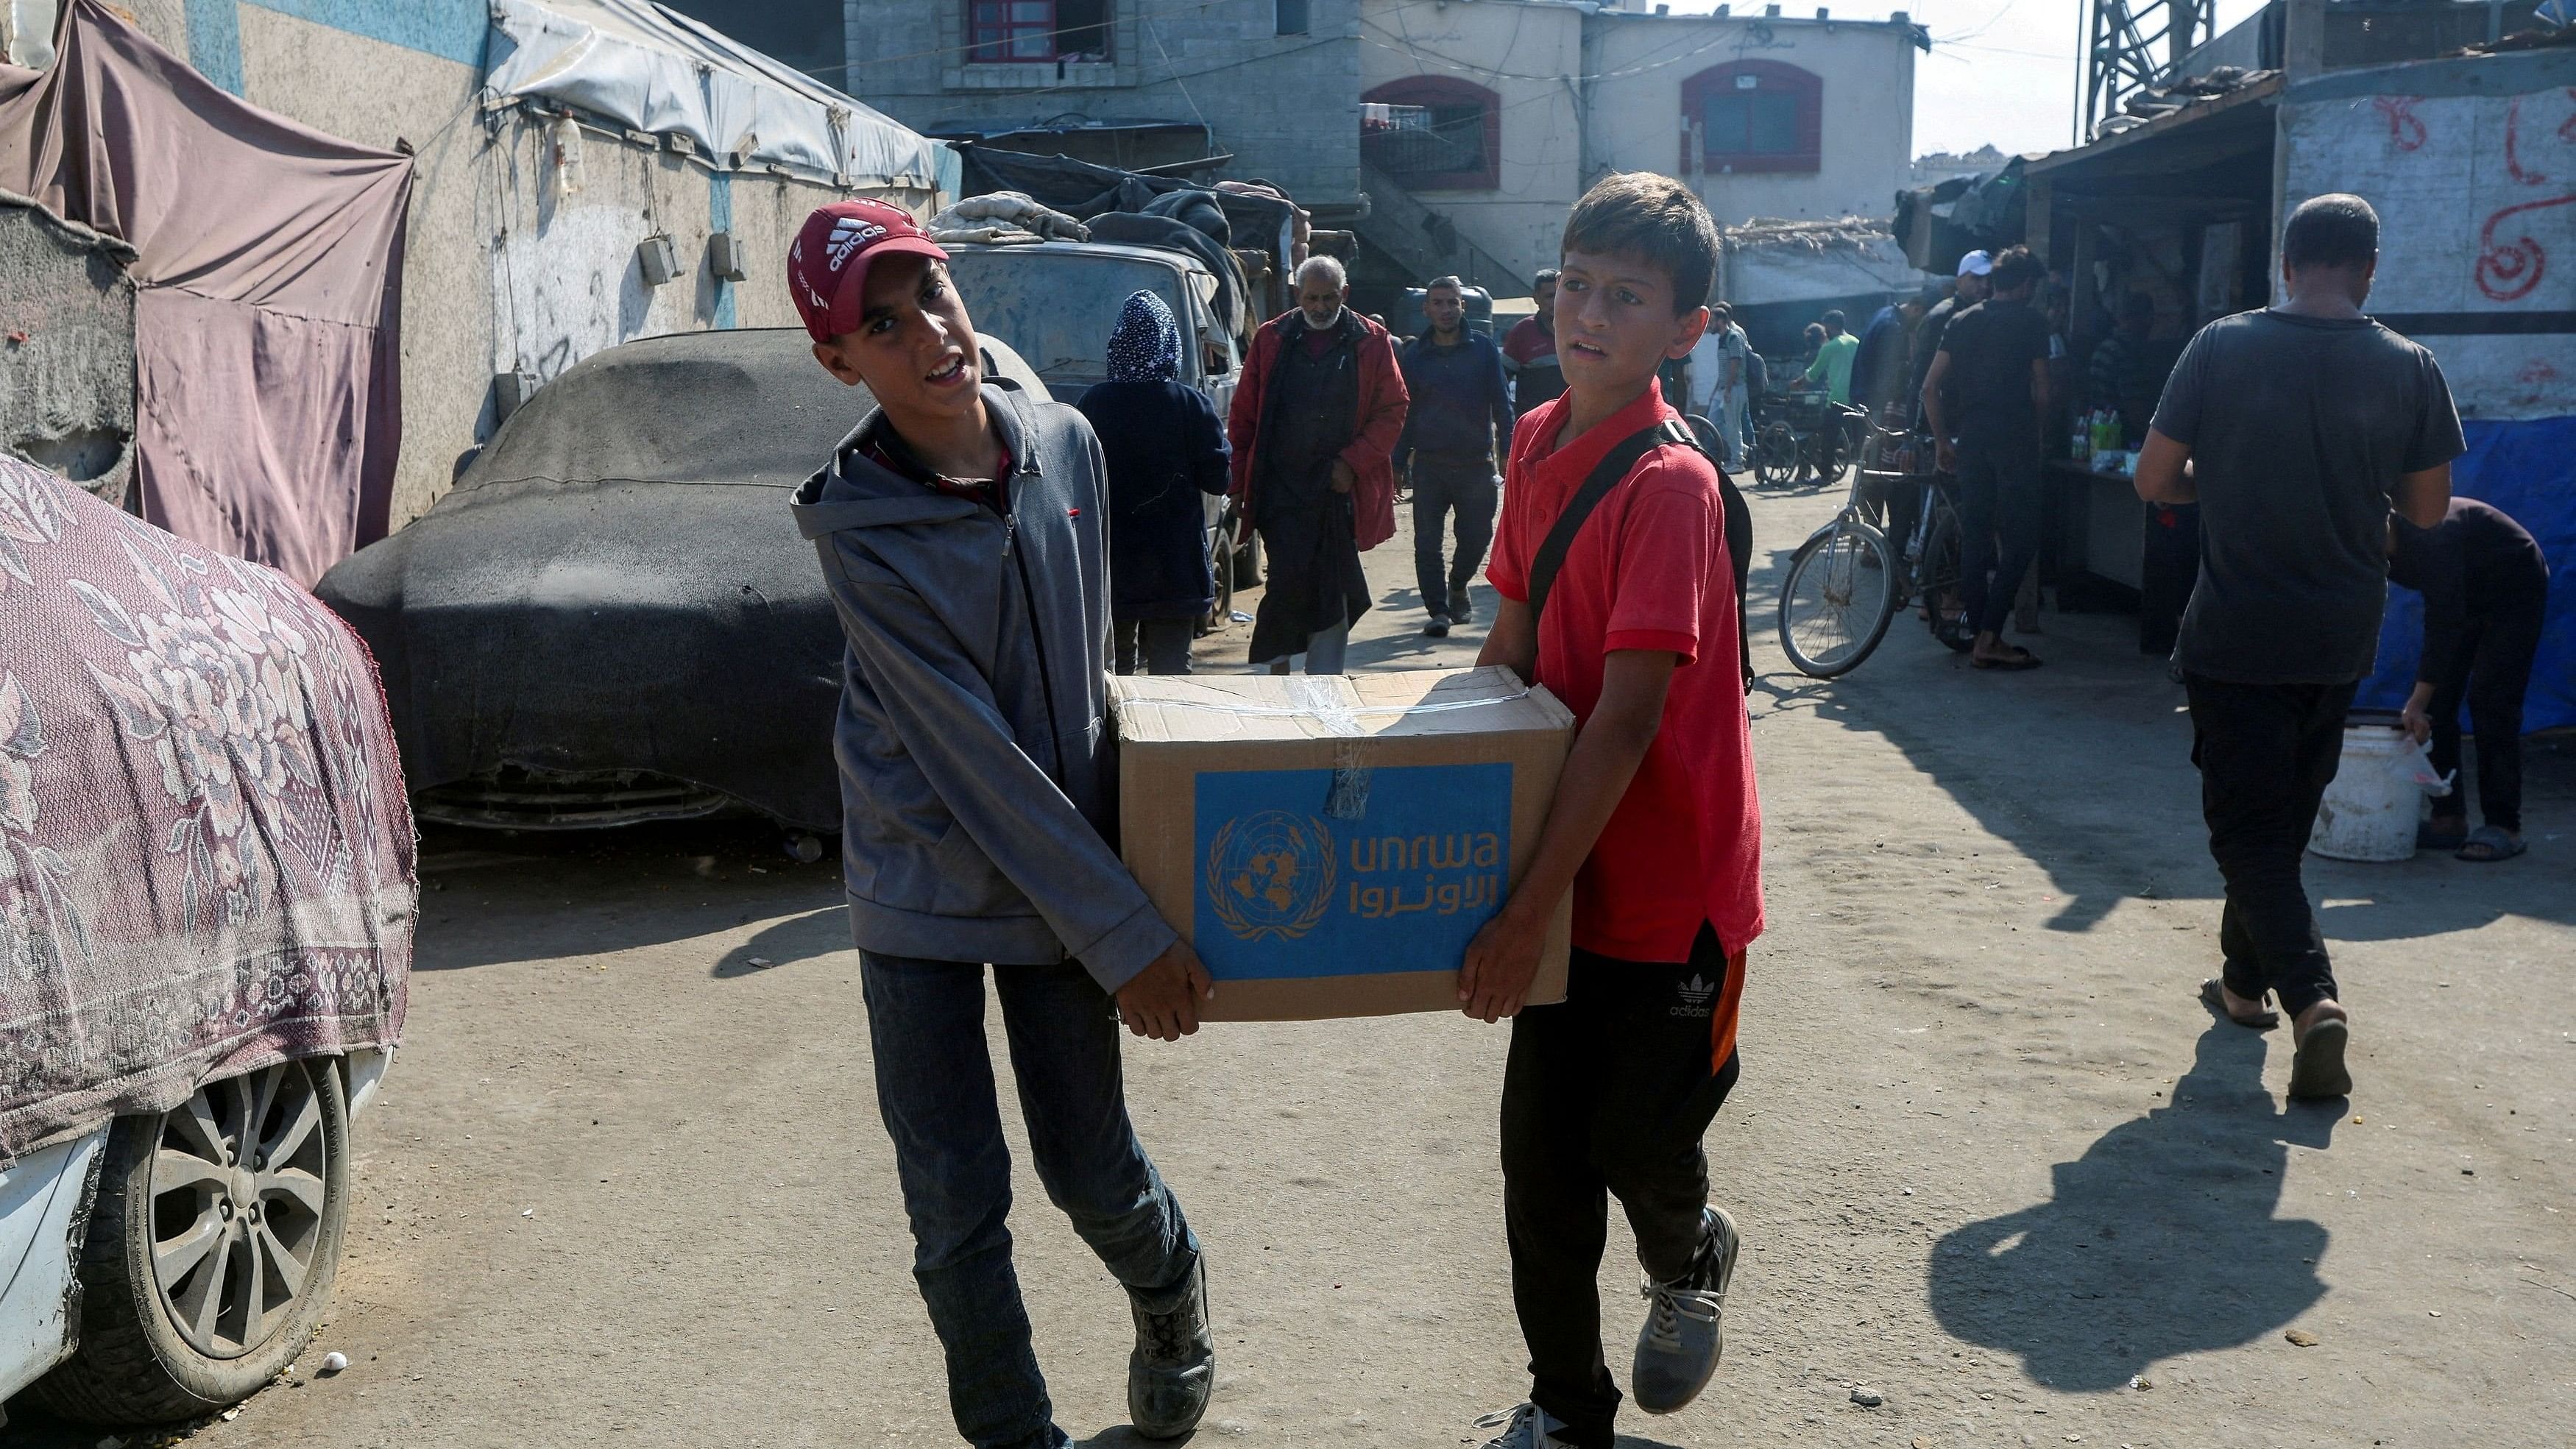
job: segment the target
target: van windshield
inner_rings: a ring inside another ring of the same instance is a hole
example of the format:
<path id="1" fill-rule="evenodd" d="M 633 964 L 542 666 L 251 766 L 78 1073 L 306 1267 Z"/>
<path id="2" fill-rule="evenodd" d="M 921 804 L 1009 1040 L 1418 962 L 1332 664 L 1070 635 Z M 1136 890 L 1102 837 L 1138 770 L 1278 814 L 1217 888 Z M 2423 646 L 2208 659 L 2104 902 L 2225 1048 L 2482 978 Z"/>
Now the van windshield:
<path id="1" fill-rule="evenodd" d="M 1083 388 L 1105 379 L 1107 345 L 1126 298 L 1137 290 L 1154 291 L 1183 323 L 1186 338 L 1191 310 L 1182 293 L 1183 277 L 1177 269 L 1114 254 L 1051 253 L 1019 248 L 960 248 L 951 251 L 950 270 L 979 335 L 997 336 L 1019 353 L 1061 400 L 1073 401 Z"/>

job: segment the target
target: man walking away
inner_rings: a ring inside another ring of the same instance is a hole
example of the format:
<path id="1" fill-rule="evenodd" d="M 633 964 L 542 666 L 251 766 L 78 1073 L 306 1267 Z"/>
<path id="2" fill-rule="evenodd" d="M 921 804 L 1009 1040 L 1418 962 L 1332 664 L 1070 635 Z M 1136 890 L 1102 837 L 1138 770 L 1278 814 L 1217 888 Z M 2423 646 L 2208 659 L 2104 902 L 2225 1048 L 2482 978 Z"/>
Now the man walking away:
<path id="1" fill-rule="evenodd" d="M 1438 277 L 1427 286 L 1423 306 L 1429 330 L 1400 350 L 1400 363 L 1408 398 L 1404 429 L 1394 450 L 1393 465 L 1398 475 L 1411 471 L 1416 579 L 1428 616 L 1422 634 L 1445 638 L 1452 624 L 1470 622 L 1475 616 L 1469 587 L 1492 538 L 1499 483 L 1495 468 L 1496 439 L 1508 450 L 1514 419 L 1500 348 L 1489 338 L 1468 332 L 1463 325 L 1463 290 L 1459 277 Z M 1442 556 L 1447 515 L 1454 509 L 1458 519 L 1456 556 L 1444 572 Z"/>
<path id="2" fill-rule="evenodd" d="M 1964 254 L 1959 261 L 1951 295 L 1933 304 L 1916 330 L 1912 352 L 1912 371 L 1905 395 L 1910 404 L 1921 397 L 1928 373 L 1945 337 L 1948 326 L 1958 313 L 1988 297 L 1992 258 L 1987 251 L 1977 250 Z"/>
<path id="3" fill-rule="evenodd" d="M 1845 316 L 1839 309 L 1825 311 L 1819 321 L 1824 337 L 1801 380 L 1808 386 L 1822 385 L 1833 404 L 1849 404 L 1852 394 L 1853 363 L 1859 346 L 1858 340 L 1845 330 Z"/>
<path id="4" fill-rule="evenodd" d="M 1124 1100 L 1116 1022 L 1166 1041 L 1194 1031 L 1210 978 L 1104 840 L 1116 808 L 1105 714 L 1102 453 L 1081 413 L 982 378 L 976 336 L 937 247 L 900 208 L 860 199 L 816 209 L 791 245 L 786 276 L 819 362 L 843 383 L 867 386 L 877 405 L 793 499 L 797 526 L 816 548 L 847 641 L 836 747 L 845 812 L 844 867 L 879 1098 L 915 1243 L 914 1273 L 944 1353 L 955 1426 L 976 1449 L 1063 1449 L 1010 1257 L 1011 1173 L 984 1030 L 986 962 L 1000 1003 L 1035 1167 L 1050 1196 L 1126 1291 L 1135 1333 L 1127 1400 L 1134 1427 L 1150 1437 L 1179 1437 L 1197 1425 L 1213 1388 L 1214 1358 L 1200 1245 L 1132 1129 Z"/>
<path id="5" fill-rule="evenodd" d="M 2041 663 L 2034 654 L 1999 637 L 2023 578 L 2037 557 L 2041 517 L 2041 421 L 2048 413 L 2049 324 L 2029 300 L 2043 270 L 2026 248 L 2014 247 L 1995 260 L 1991 273 L 1993 296 L 1952 319 L 1926 378 L 1922 400 L 1935 437 L 1940 468 L 1957 473 L 1961 543 L 1961 593 L 1975 637 L 1971 661 L 1980 669 L 2030 669 Z"/>
<path id="6" fill-rule="evenodd" d="M 2268 990 L 2293 1024 L 2292 1098 L 2331 1098 L 2348 1093 L 2347 1017 L 2301 877 L 2301 860 L 2324 790 L 2337 771 L 2347 713 L 2359 679 L 2373 667 L 2385 593 L 2388 512 L 2428 528 L 2446 517 L 2450 463 L 2465 447 L 2445 379 L 2431 354 L 2362 313 L 2377 261 L 2378 216 L 2361 197 L 2333 193 L 2301 203 L 2283 228 L 2283 303 L 2211 322 L 2190 341 L 2166 386 L 2137 465 L 2136 490 L 2148 503 L 2200 503 L 2200 574 L 2184 614 L 2177 656 L 2187 686 L 2212 854 L 2225 880 L 2220 979 L 2202 984 L 2203 999 L 2249 1028 L 2278 1024 L 2262 1002 Z"/>
<path id="7" fill-rule="evenodd" d="M 1340 674 L 1351 627 L 1370 606 L 1371 596 L 1359 554 L 1394 534 L 1392 453 L 1404 427 L 1408 397 L 1388 332 L 1346 307 L 1348 280 L 1338 260 L 1318 255 L 1296 271 L 1297 308 L 1263 325 L 1256 334 L 1229 413 L 1228 432 L 1234 455 L 1233 487 L 1264 546 L 1269 566 L 1250 647 L 1250 661 L 1288 674 L 1293 656 L 1304 653 L 1309 674 Z"/>
<path id="8" fill-rule="evenodd" d="M 1087 390 L 1076 404 L 1099 438 L 1108 479 L 1111 508 L 1110 596 L 1116 673 L 1189 674 L 1196 625 L 1215 600 L 1215 582 L 1208 555 L 1203 495 L 1223 496 L 1230 483 L 1229 452 L 1215 407 L 1202 392 L 1177 379 L 1182 341 L 1176 319 L 1158 294 L 1141 290 L 1129 296 L 1107 347 L 1107 379 Z"/>
<path id="9" fill-rule="evenodd" d="M 2429 739 L 2432 767 L 2447 776 L 2459 770 L 2459 713 L 2465 696 L 2476 734 L 2481 827 L 2469 832 L 2464 791 L 2438 801 L 2418 843 L 2432 848 L 2455 849 L 2460 860 L 2489 863 L 2521 854 L 2521 732 L 2523 700 L 2544 624 L 2550 571 L 2535 539 L 2508 515 L 2480 501 L 2453 499 L 2442 522 L 2427 530 L 2392 517 L 2390 579 L 2423 594 L 2424 627 L 2417 682 L 2404 710 L 2404 726 L 2419 744 Z"/>
<path id="10" fill-rule="evenodd" d="M 1513 384 L 1513 401 L 1517 414 L 1524 414 L 1563 393 L 1566 384 L 1557 359 L 1553 312 L 1559 272 L 1551 267 L 1538 271 L 1533 282 L 1534 314 L 1513 326 L 1502 344 L 1506 370 Z"/>

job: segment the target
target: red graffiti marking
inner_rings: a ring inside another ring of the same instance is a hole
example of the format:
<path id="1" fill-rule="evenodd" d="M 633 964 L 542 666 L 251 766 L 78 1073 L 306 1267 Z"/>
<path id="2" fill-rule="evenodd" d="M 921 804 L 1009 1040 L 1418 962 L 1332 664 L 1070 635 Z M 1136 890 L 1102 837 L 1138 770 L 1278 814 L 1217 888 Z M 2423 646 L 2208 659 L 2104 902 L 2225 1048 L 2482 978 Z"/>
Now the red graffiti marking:
<path id="1" fill-rule="evenodd" d="M 2527 232 L 2506 245 L 2499 245 L 2495 237 L 2500 222 L 2519 214 L 2576 203 L 2576 194 L 2562 197 L 2523 203 L 2499 210 L 2487 219 L 2480 236 L 2481 254 L 2475 263 L 2474 280 L 2487 297 L 2500 302 L 2515 301 L 2535 290 L 2545 270 L 2546 254 Z"/>
<path id="2" fill-rule="evenodd" d="M 2541 185 L 2548 180 L 2547 174 L 2526 168 L 2521 162 L 2518 153 L 2518 132 L 2522 97 L 2516 97 L 2508 107 L 2504 145 L 2504 156 L 2508 171 L 2514 180 L 2527 185 Z"/>
<path id="3" fill-rule="evenodd" d="M 2426 143 L 2427 133 L 2424 123 L 2413 114 L 2413 107 L 2423 98 L 2412 96 L 2377 96 L 2372 99 L 2376 108 L 2387 118 L 2391 142 L 2399 151 L 2410 152 L 2418 150 Z"/>

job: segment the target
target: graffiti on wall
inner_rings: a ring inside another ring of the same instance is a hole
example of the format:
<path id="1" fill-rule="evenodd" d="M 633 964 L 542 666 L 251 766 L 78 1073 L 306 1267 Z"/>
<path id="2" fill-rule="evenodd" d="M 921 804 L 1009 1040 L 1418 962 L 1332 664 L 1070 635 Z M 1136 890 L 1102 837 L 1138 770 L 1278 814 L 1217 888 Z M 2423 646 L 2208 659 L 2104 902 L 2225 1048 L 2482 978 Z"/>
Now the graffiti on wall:
<path id="1" fill-rule="evenodd" d="M 2476 416 L 2525 417 L 2576 414 L 2576 377 L 2562 365 L 2569 343 L 2563 330 L 2531 330 L 2536 314 L 2576 313 L 2576 87 L 2551 87 L 2517 95 L 2380 95 L 2294 103 L 2284 109 L 2284 204 L 2329 191 L 2353 191 L 2370 200 L 2382 216 L 2381 261 L 2370 304 L 2375 313 L 2450 318 L 2447 328 L 2420 338 L 2439 355 L 2465 413 Z M 2478 319 L 2488 313 L 2520 315 L 2485 327 Z"/>

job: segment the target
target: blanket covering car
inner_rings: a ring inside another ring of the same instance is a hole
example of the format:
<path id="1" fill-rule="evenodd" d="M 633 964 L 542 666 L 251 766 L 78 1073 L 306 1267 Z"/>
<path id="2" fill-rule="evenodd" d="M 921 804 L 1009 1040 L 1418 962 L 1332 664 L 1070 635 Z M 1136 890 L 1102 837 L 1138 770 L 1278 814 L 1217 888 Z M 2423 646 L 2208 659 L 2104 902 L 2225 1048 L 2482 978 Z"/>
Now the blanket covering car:
<path id="1" fill-rule="evenodd" d="M 167 1110 L 205 1081 L 284 1060 L 394 1044 L 403 1018 L 416 908 L 415 841 L 395 745 L 369 655 L 344 624 L 282 574 L 180 541 L 31 465 L 0 455 L 0 1163 L 126 1114 Z"/>

